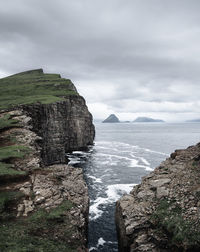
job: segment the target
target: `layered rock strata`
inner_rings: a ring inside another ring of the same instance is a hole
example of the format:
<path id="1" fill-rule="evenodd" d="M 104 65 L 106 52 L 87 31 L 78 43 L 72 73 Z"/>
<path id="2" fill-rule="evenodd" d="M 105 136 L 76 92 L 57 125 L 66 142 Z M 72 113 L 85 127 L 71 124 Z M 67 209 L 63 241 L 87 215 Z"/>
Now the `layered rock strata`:
<path id="1" fill-rule="evenodd" d="M 26 112 L 27 116 L 31 116 L 31 120 L 32 130 L 43 140 L 39 142 L 41 149 L 41 155 L 43 164 L 46 165 L 58 163 L 66 163 L 66 152 L 70 152 L 74 150 L 81 150 L 86 149 L 88 145 L 92 145 L 95 133 L 94 126 L 92 122 L 92 115 L 88 111 L 85 101 L 82 96 L 67 96 L 64 101 L 57 102 L 52 104 L 35 104 L 27 106 L 23 106 L 23 110 Z"/>
<path id="2" fill-rule="evenodd" d="M 155 252 L 166 251 L 199 251 L 200 249 L 200 171 L 200 143 L 195 146 L 191 146 L 184 150 L 177 150 L 165 161 L 152 172 L 143 178 L 141 184 L 134 187 L 130 194 L 124 196 L 117 202 L 116 209 L 116 220 L 119 242 L 119 252 L 151 251 Z"/>
<path id="3" fill-rule="evenodd" d="M 87 233 L 89 205 L 88 189 L 83 177 L 82 169 L 70 167 L 66 163 L 66 152 L 76 150 L 87 148 L 88 145 L 93 143 L 94 135 L 94 127 L 92 123 L 92 116 L 88 111 L 83 98 L 77 94 L 64 96 L 61 100 L 46 104 L 42 102 L 38 102 L 27 105 L 18 105 L 13 108 L 8 108 L 0 111 L 0 222 L 0 251 L 46 251 L 50 252 L 57 251 L 76 251 L 83 252 L 88 251 L 87 246 Z M 39 78 L 39 84 L 42 85 L 43 71 L 39 70 L 23 73 L 24 78 L 21 79 L 26 83 L 27 73 L 29 82 L 32 75 L 37 74 L 34 81 Z M 66 86 L 71 90 L 77 91 L 70 81 Z M 53 80 L 53 85 L 57 87 Z"/>

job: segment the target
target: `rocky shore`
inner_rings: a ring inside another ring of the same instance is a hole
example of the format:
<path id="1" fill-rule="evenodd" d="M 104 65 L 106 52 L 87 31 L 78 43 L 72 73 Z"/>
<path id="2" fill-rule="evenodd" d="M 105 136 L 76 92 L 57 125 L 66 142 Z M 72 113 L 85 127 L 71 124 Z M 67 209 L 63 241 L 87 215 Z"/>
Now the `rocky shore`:
<path id="1" fill-rule="evenodd" d="M 47 104 L 35 103 L 28 105 L 20 104 L 13 108 L 1 109 L 0 114 L 0 223 L 0 251 L 4 252 L 9 251 L 77 251 L 83 252 L 88 251 L 87 246 L 87 233 L 89 205 L 88 189 L 83 177 L 82 169 L 70 167 L 66 163 L 66 152 L 69 151 L 87 148 L 88 144 L 92 144 L 94 137 L 94 127 L 92 123 L 92 117 L 88 110 L 83 98 L 77 94 L 67 96 L 62 100 Z M 36 71 L 37 78 L 43 78 L 43 70 L 38 72 Z M 69 88 L 75 90 L 75 87 L 70 83 Z M 30 71 L 30 77 L 36 73 L 34 71 Z"/>
<path id="2" fill-rule="evenodd" d="M 200 143 L 195 146 L 191 146 L 184 150 L 176 150 L 167 160 L 163 162 L 152 172 L 143 178 L 141 184 L 135 186 L 129 195 L 125 195 L 117 202 L 116 209 L 116 222 L 118 234 L 120 252 L 130 252 L 149 251 L 153 252 L 176 251 L 200 251 L 200 162 Z"/>

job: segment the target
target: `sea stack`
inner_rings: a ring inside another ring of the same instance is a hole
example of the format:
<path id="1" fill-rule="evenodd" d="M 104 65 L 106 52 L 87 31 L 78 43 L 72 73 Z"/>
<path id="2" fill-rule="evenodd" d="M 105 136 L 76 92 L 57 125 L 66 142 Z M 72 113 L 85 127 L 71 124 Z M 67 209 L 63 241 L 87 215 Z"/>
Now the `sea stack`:
<path id="1" fill-rule="evenodd" d="M 118 118 L 115 114 L 111 114 L 110 116 L 103 121 L 103 123 L 119 123 L 120 122 Z"/>

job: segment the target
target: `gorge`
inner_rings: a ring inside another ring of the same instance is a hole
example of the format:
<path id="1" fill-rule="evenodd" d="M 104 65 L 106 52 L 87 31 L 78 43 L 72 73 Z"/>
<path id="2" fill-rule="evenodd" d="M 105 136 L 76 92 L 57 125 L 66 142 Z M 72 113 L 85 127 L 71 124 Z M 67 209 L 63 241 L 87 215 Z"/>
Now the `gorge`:
<path id="1" fill-rule="evenodd" d="M 199 251 L 199 188 L 200 148 L 198 144 L 187 149 L 182 148 L 198 140 L 200 132 L 198 124 L 139 124 L 101 123 L 96 125 L 96 133 L 95 146 L 93 146 L 95 131 L 91 115 L 88 110 L 84 100 L 79 94 L 71 81 L 63 78 L 57 74 L 45 74 L 41 68 L 0 79 L 0 205 L 0 251 L 6 251 L 47 251 L 118 251 L 114 219 L 115 214 L 120 251 Z M 89 230 L 89 249 L 87 244 L 88 224 L 88 215 L 90 215 Z M 175 147 L 180 149 L 174 152 L 168 157 Z M 117 200 L 116 215 L 115 204 Z"/>

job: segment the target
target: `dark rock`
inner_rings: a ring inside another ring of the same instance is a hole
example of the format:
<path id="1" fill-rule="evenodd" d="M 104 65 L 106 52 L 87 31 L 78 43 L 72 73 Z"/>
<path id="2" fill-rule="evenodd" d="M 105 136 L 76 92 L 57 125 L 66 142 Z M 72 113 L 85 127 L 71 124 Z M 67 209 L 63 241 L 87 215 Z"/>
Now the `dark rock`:
<path id="1" fill-rule="evenodd" d="M 35 133 L 41 137 L 42 141 L 40 141 L 41 151 L 41 155 L 44 165 L 48 165 L 58 163 L 66 163 L 66 152 L 70 152 L 74 150 L 79 150 L 86 149 L 88 145 L 92 145 L 94 140 L 95 132 L 94 126 L 92 122 L 92 116 L 89 112 L 85 103 L 85 100 L 80 96 L 70 96 L 65 98 L 65 101 L 58 102 L 51 104 L 36 104 L 27 106 L 23 106 L 24 111 L 33 119 L 31 121 L 32 129 Z"/>

